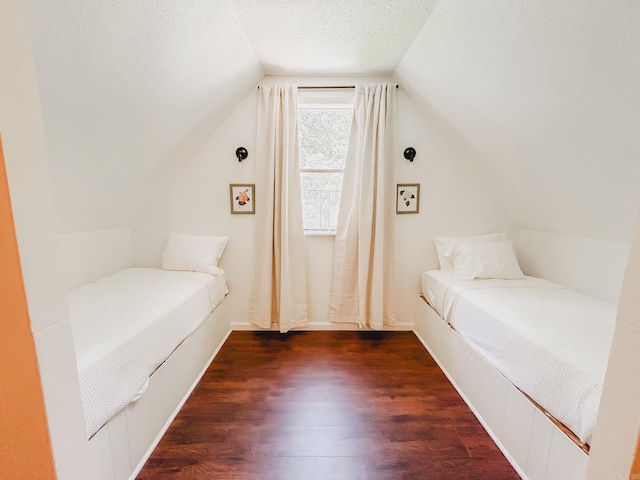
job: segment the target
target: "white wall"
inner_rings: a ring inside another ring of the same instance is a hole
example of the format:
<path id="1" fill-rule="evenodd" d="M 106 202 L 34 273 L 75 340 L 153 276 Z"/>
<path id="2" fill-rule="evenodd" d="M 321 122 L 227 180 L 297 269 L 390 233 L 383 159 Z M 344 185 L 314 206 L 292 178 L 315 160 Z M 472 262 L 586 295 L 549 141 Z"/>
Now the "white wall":
<path id="1" fill-rule="evenodd" d="M 53 188 L 53 198 L 58 216 L 60 232 L 64 233 L 128 225 L 151 195 L 188 159 L 262 76 L 263 72 L 234 7 L 229 0 L 187 2 L 175 0 L 157 2 L 133 1 L 35 0 L 30 2 L 36 65 Z"/>
<path id="2" fill-rule="evenodd" d="M 227 273 L 231 294 L 228 300 L 232 304 L 236 323 L 247 325 L 249 299 L 253 266 L 254 226 L 254 217 L 249 215 L 230 215 L 229 210 L 229 183 L 255 183 L 255 146 L 257 111 L 257 89 L 254 89 L 209 139 L 175 179 L 169 189 L 140 216 L 132 226 L 134 249 L 134 263 L 138 265 L 160 265 L 162 248 L 168 231 L 205 234 L 228 234 L 231 238 L 221 262 Z M 438 235 L 464 235 L 504 231 L 513 236 L 516 227 L 506 213 L 499 207 L 459 160 L 454 147 L 442 139 L 437 128 L 423 116 L 400 87 L 398 94 L 397 116 L 396 173 L 398 183 L 421 183 L 421 202 L 419 215 L 400 215 L 396 216 L 397 322 L 408 327 L 413 324 L 415 294 L 420 290 L 420 273 L 426 269 L 439 268 L 432 238 Z M 334 237 L 306 237 L 310 320 L 316 329 L 328 324 L 327 318 Z M 382 79 L 342 78 L 305 78 L 265 78 L 263 82 L 282 80 L 310 84 L 333 85 Z M 249 156 L 242 170 L 238 169 L 234 154 L 238 145 L 249 149 Z M 417 156 L 412 170 L 401 154 L 408 145 L 417 149 Z"/>
<path id="3" fill-rule="evenodd" d="M 608 478 L 628 478 L 636 447 L 640 425 L 640 297 L 640 219 L 639 215 L 635 236 L 632 243 L 619 305 L 616 328 L 603 389 L 601 403 L 591 448 L 588 480 L 598 480 Z"/>
<path id="4" fill-rule="evenodd" d="M 630 244 L 625 242 L 585 238 L 521 229 L 518 233 L 516 250 L 521 267 L 526 274 L 540 277 L 582 292 L 588 295 L 618 304 L 629 253 Z"/>
<path id="5" fill-rule="evenodd" d="M 84 284 L 101 277 L 106 276 L 132 266 L 132 246 L 130 229 L 126 227 L 115 228 L 63 234 L 59 235 L 60 255 L 65 288 L 70 289 Z"/>
<path id="6" fill-rule="evenodd" d="M 640 2 L 633 0 L 609 2 L 597 0 L 440 0 L 396 71 L 423 111 L 431 110 L 442 118 L 460 144 L 469 150 L 465 160 L 477 170 L 500 198 L 503 205 L 522 228 L 590 238 L 630 241 L 635 223 L 640 181 L 640 134 L 640 88 L 640 35 Z"/>
<path id="7" fill-rule="evenodd" d="M 25 289 L 38 360 L 57 476 L 60 480 L 87 479 L 91 476 L 74 352 L 58 253 L 57 225 L 53 205 L 34 63 L 34 57 L 29 38 L 27 2 L 0 2 L 0 131 L 3 137 L 5 158 Z"/>

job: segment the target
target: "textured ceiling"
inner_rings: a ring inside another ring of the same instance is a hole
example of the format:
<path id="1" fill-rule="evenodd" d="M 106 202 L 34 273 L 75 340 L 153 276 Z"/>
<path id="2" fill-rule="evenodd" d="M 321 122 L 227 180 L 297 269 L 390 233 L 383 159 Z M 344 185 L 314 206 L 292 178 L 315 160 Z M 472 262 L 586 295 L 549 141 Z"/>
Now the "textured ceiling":
<path id="1" fill-rule="evenodd" d="M 36 62 L 54 192 L 61 231 L 74 231 L 128 224 L 144 202 L 169 174 L 179 167 L 259 80 L 264 73 L 229 1 L 157 0 L 32 0 Z"/>
<path id="2" fill-rule="evenodd" d="M 628 0 L 613 3 L 596 0 L 475 0 L 441 0 L 397 69 L 397 77 L 425 113 L 441 123 L 443 133 L 456 143 L 472 168 L 480 174 L 519 224 L 526 228 L 590 237 L 629 241 L 633 233 L 640 192 L 640 2 Z"/>
<path id="3" fill-rule="evenodd" d="M 277 0 L 232 0 L 242 24 L 266 73 L 274 75 L 285 74 L 360 74 L 393 72 L 427 19 L 437 0 Z"/>

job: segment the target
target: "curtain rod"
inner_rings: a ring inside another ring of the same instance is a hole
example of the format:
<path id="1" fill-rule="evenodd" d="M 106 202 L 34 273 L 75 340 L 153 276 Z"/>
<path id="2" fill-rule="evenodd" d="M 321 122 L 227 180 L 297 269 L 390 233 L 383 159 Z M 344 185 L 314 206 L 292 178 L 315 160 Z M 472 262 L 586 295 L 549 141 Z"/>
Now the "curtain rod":
<path id="1" fill-rule="evenodd" d="M 296 87 L 299 89 L 351 89 L 355 88 L 355 85 L 349 85 L 327 86 L 305 86 L 304 85 Z M 400 85 L 396 84 L 396 88 L 400 87 L 398 86 Z"/>
<path id="2" fill-rule="evenodd" d="M 348 85 L 326 86 L 301 86 L 303 85 L 296 87 L 299 89 L 351 89 L 355 88 L 355 85 Z M 394 86 L 399 89 L 399 87 L 398 83 Z M 258 90 L 260 87 L 260 85 L 258 85 Z"/>

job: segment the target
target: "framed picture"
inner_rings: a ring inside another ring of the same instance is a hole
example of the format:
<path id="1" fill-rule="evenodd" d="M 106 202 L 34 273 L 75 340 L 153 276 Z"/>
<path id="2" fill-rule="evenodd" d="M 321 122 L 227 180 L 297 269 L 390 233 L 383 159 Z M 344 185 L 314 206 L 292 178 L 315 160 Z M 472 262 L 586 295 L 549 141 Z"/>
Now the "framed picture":
<path id="1" fill-rule="evenodd" d="M 396 214 L 415 214 L 419 213 L 420 184 L 397 184 Z"/>
<path id="2" fill-rule="evenodd" d="M 255 184 L 230 184 L 230 198 L 231 214 L 255 214 L 255 202 L 254 198 L 255 194 Z"/>

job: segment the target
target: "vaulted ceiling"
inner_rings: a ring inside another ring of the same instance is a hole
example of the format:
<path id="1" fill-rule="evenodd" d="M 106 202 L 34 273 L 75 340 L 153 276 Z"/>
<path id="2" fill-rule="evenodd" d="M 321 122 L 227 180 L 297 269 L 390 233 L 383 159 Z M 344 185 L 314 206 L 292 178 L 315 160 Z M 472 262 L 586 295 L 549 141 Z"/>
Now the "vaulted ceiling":
<path id="1" fill-rule="evenodd" d="M 470 165 L 480 172 L 515 220 L 523 227 L 582 236 L 628 241 L 632 237 L 640 193 L 640 1 L 603 2 L 598 0 L 475 0 L 441 0 L 396 71 L 401 82 L 426 114 L 438 119 L 447 133 L 461 146 Z"/>
<path id="2" fill-rule="evenodd" d="M 34 31 L 36 59 L 45 127 L 58 213 L 62 231 L 74 231 L 128 224 L 155 188 L 180 167 L 264 74 L 235 10 L 229 1 L 145 0 L 34 0 Z"/>
<path id="3" fill-rule="evenodd" d="M 640 193 L 640 22 L 640 4 L 636 1 L 603 2 L 596 0 L 422 0 L 135 0 L 33 0 L 33 36 L 44 121 L 61 232 L 129 224 L 145 202 L 193 153 L 264 74 L 301 74 L 308 75 L 393 73 L 429 120 L 457 147 L 460 154 L 522 226 L 569 234 L 629 240 Z"/>

